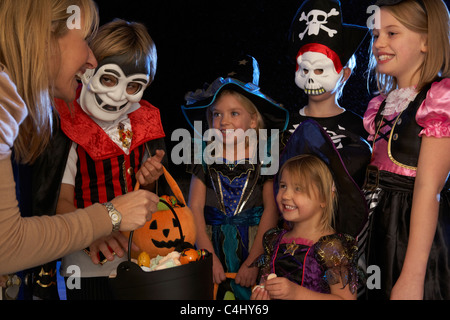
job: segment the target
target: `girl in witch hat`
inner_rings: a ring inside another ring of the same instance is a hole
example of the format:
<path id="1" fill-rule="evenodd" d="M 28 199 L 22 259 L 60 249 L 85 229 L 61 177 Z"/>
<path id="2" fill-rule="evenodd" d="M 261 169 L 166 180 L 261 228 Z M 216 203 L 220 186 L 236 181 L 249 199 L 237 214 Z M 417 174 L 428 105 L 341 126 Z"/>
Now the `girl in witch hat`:
<path id="1" fill-rule="evenodd" d="M 262 160 L 257 158 L 259 145 L 258 141 L 240 137 L 238 131 L 257 132 L 263 128 L 284 130 L 288 119 L 288 112 L 259 91 L 258 82 L 257 61 L 252 57 L 246 56 L 237 60 L 232 75 L 224 79 L 220 77 L 204 90 L 199 90 L 188 95 L 187 102 L 197 101 L 181 108 L 192 128 L 195 128 L 194 121 L 202 121 L 204 127 L 207 118 L 209 127 L 218 130 L 218 140 L 223 147 L 223 152 L 216 152 L 213 156 L 213 162 L 193 165 L 187 170 L 192 173 L 189 200 L 189 206 L 192 210 L 197 227 L 197 246 L 213 253 L 213 267 L 214 283 L 219 284 L 216 299 L 249 299 L 251 292 L 250 287 L 256 283 L 258 269 L 249 265 L 262 253 L 262 234 L 277 224 L 278 215 L 273 196 L 273 184 L 270 176 L 262 174 Z M 226 279 L 226 273 L 236 273 L 236 280 Z M 234 151 L 229 158 L 229 150 Z M 243 82 L 237 79 L 243 79 L 248 82 Z"/>
<path id="2" fill-rule="evenodd" d="M 312 120 L 305 120 L 296 130 L 291 137 L 280 159 L 280 171 L 275 179 L 275 189 L 277 205 L 285 222 L 284 229 L 273 229 L 267 232 L 264 237 L 265 253 L 260 260 L 262 285 L 255 288 L 251 299 L 356 299 L 358 280 L 357 253 L 358 249 L 355 237 L 367 220 L 367 207 L 363 194 L 348 173 L 340 157 L 328 135 L 319 124 Z"/>

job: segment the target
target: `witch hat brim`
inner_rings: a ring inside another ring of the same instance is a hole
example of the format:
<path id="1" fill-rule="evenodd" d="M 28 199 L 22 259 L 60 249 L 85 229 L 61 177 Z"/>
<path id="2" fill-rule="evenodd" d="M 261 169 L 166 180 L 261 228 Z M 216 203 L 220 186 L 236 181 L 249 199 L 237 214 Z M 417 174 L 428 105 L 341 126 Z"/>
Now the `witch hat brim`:
<path id="1" fill-rule="evenodd" d="M 288 110 L 277 104 L 264 94 L 260 92 L 259 88 L 251 83 L 246 84 L 238 80 L 231 78 L 219 78 L 221 85 L 212 96 L 188 106 L 185 105 L 181 106 L 182 112 L 187 121 L 197 134 L 203 135 L 203 132 L 196 132 L 195 121 L 202 121 L 202 130 L 208 129 L 206 112 L 208 107 L 212 106 L 222 91 L 229 89 L 237 92 L 243 95 L 253 102 L 264 120 L 264 127 L 267 129 L 278 129 L 282 131 L 286 130 L 289 120 L 289 114 Z"/>
<path id="2" fill-rule="evenodd" d="M 331 139 L 322 127 L 313 120 L 309 119 L 302 122 L 293 133 L 286 145 L 280 157 L 279 168 L 290 158 L 304 154 L 308 154 L 315 155 L 327 164 L 333 176 L 338 195 L 338 203 L 337 210 L 335 214 L 335 225 L 333 226 L 336 232 L 349 234 L 356 238 L 366 223 L 368 218 L 368 210 L 366 201 L 362 192 L 348 172 L 342 160 Z M 278 194 L 278 173 L 274 178 L 274 194 Z"/>

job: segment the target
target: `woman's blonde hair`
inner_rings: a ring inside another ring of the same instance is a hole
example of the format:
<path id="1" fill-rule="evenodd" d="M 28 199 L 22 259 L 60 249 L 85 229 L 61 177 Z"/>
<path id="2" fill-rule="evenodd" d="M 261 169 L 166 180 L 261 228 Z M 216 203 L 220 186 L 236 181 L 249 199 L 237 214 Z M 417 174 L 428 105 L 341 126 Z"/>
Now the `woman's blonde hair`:
<path id="1" fill-rule="evenodd" d="M 104 59 L 112 56 L 127 55 L 127 59 L 126 63 L 135 63 L 144 62 L 149 66 L 150 74 L 150 84 L 153 80 L 156 72 L 157 64 L 157 53 L 155 45 L 145 26 L 137 22 L 130 22 L 120 19 L 116 19 L 111 22 L 105 24 L 100 27 L 97 34 L 90 43 L 93 53 L 99 63 Z"/>
<path id="2" fill-rule="evenodd" d="M 420 72 L 420 79 L 416 89 L 419 91 L 438 77 L 450 77 L 450 37 L 449 14 L 448 9 L 442 0 L 425 0 L 423 3 L 427 12 L 426 13 L 417 2 L 412 0 L 406 0 L 396 5 L 390 6 L 383 6 L 382 8 L 394 16 L 400 23 L 413 32 L 420 33 L 426 35 L 428 51 L 425 54 L 424 62 L 416 72 Z M 380 93 L 387 94 L 391 91 L 397 88 L 397 80 L 393 77 L 375 71 L 375 77 Z M 371 55 L 369 65 L 369 74 L 372 70 L 376 70 L 376 60 L 371 50 Z"/>
<path id="3" fill-rule="evenodd" d="M 14 143 L 14 152 L 17 161 L 24 163 L 32 163 L 46 147 L 50 140 L 52 132 L 53 106 L 54 95 L 50 81 L 50 64 L 62 63 L 49 58 L 59 54 L 58 39 L 66 34 L 68 22 L 75 12 L 68 9 L 71 5 L 79 6 L 81 13 L 81 28 L 87 37 L 96 31 L 99 19 L 96 4 L 91 0 L 0 0 L 0 63 L 4 64 L 19 93 L 27 107 L 28 115 L 20 127 L 19 134 Z"/>
<path id="4" fill-rule="evenodd" d="M 226 95 L 231 95 L 240 101 L 245 110 L 250 113 L 251 117 L 256 117 L 257 122 L 255 130 L 258 134 L 259 130 L 264 128 L 264 121 L 260 113 L 253 102 L 248 98 L 242 94 L 236 91 L 232 90 L 224 89 L 226 90 L 221 91 L 219 95 L 216 98 L 216 102 L 222 97 Z M 209 127 L 212 128 L 214 104 L 207 108 L 207 119 Z"/>
<path id="5" fill-rule="evenodd" d="M 327 165 L 320 159 L 316 156 L 309 154 L 303 154 L 289 159 L 282 166 L 278 174 L 278 183 L 279 183 L 283 172 L 287 170 L 292 180 L 296 182 L 309 198 L 314 198 L 324 203 L 323 212 L 321 219 L 321 223 L 322 231 L 332 230 L 334 223 L 334 214 L 337 207 L 337 194 L 332 174 Z"/>

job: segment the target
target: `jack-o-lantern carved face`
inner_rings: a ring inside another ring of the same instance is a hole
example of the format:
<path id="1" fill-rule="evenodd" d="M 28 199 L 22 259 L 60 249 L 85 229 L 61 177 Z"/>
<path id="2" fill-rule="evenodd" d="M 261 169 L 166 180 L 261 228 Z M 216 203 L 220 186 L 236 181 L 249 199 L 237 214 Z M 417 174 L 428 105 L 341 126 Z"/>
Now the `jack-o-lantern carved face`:
<path id="1" fill-rule="evenodd" d="M 177 247 L 187 243 L 193 246 L 196 240 L 196 227 L 194 221 L 193 215 L 189 207 L 187 206 L 182 193 L 175 181 L 163 167 L 165 178 L 175 196 L 161 196 L 161 201 L 158 205 L 158 211 L 152 214 L 152 219 L 142 227 L 134 231 L 133 236 L 134 243 L 139 247 L 141 251 L 147 252 L 152 259 L 158 255 L 164 256 L 174 251 Z M 174 214 L 168 206 L 170 206 L 175 212 Z"/>
<path id="2" fill-rule="evenodd" d="M 196 239 L 196 230 L 192 213 L 188 206 L 178 207 L 172 208 L 176 211 L 180 224 L 171 210 L 158 211 L 152 214 L 152 219 L 145 224 L 142 228 L 135 230 L 133 240 L 140 249 L 148 253 L 152 257 L 156 257 L 157 255 L 164 256 L 175 250 L 179 246 L 186 242 L 187 242 L 193 245 Z"/>
<path id="3" fill-rule="evenodd" d="M 164 224 L 164 226 L 158 227 L 158 220 L 160 225 L 163 224 L 163 218 L 153 219 L 150 224 L 149 227 L 150 230 L 153 230 L 154 235 L 151 239 L 155 247 L 160 248 L 174 248 L 180 245 L 184 242 L 185 236 L 181 234 L 180 228 L 180 224 L 176 218 L 172 218 L 172 224 L 168 226 Z M 172 235 L 172 233 L 176 233 L 178 235 Z M 162 240 L 157 240 L 157 238 L 160 239 Z"/>

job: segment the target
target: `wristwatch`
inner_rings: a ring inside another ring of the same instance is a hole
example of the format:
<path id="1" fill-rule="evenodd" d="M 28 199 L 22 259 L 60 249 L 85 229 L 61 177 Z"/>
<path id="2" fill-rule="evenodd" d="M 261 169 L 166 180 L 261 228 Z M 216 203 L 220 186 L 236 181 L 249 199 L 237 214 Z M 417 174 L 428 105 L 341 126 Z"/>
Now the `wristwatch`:
<path id="1" fill-rule="evenodd" d="M 107 203 L 103 203 L 103 204 L 107 209 L 112 222 L 113 227 L 112 231 L 115 232 L 115 231 L 119 231 L 122 218 L 122 216 L 120 212 L 116 210 L 116 209 L 111 202 L 105 202 Z"/>

